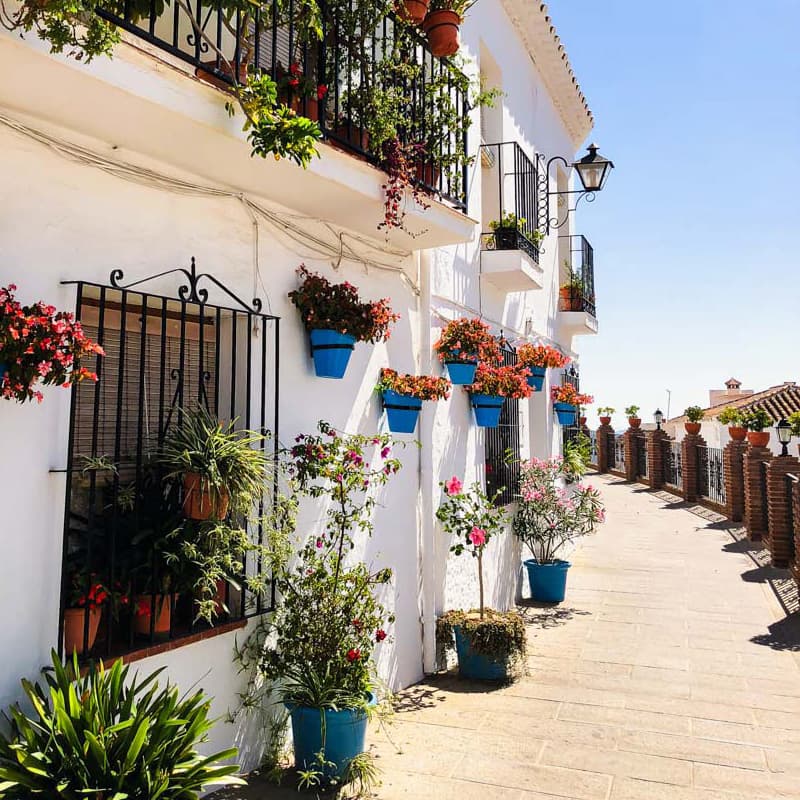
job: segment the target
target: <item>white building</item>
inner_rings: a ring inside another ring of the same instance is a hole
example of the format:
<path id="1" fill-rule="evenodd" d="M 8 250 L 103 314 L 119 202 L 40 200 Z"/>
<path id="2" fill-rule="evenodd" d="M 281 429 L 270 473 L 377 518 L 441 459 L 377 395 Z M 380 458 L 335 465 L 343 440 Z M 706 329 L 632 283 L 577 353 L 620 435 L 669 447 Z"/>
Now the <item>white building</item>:
<path id="1" fill-rule="evenodd" d="M 19 298 L 78 310 L 93 335 L 102 325 L 107 353 L 97 394 L 101 417 L 95 415 L 94 388 L 81 389 L 74 410 L 69 390 L 49 388 L 41 405 L 0 402 L 4 577 L 0 591 L 0 707 L 19 698 L 19 677 L 34 677 L 58 644 L 65 534 L 77 512 L 67 490 L 79 480 L 77 452 L 116 455 L 130 466 L 155 443 L 178 393 L 198 396 L 201 383 L 220 417 L 251 414 L 250 425 L 273 429 L 276 416 L 281 442 L 314 429 L 319 418 L 348 431 L 368 432 L 386 428 L 373 388 L 381 365 L 417 374 L 440 374 L 431 346 L 448 318 L 480 316 L 513 342 L 543 339 L 575 355 L 578 336 L 597 333 L 590 251 L 583 239 L 571 239 L 573 219 L 546 234 L 536 260 L 519 250 L 481 252 L 482 234 L 500 214 L 500 186 L 504 209 L 546 225 L 545 193 L 570 187 L 571 174 L 556 164 L 544 173 L 550 155 L 572 161 L 592 128 L 592 118 L 544 5 L 512 0 L 485 0 L 473 7 L 461 33 L 467 70 L 505 93 L 494 108 L 476 109 L 466 145 L 475 161 L 427 211 L 409 204 L 407 223 L 416 238 L 395 230 L 387 241 L 376 225 L 383 217 L 383 171 L 355 153 L 346 136 L 319 144 L 321 155 L 306 171 L 287 162 L 251 157 L 240 116 L 228 117 L 222 90 L 196 77 L 196 68 L 207 59 L 177 5 L 155 20 L 129 17 L 112 59 L 99 57 L 87 64 L 56 54 L 34 35 L 0 34 L 0 70 L 11 78 L 0 85 L 1 240 L 0 285 L 17 284 Z M 465 393 L 456 387 L 449 402 L 425 404 L 417 435 L 422 444 L 402 451 L 403 469 L 388 486 L 372 540 L 363 544 L 365 556 L 395 570 L 388 602 L 398 614 L 392 640 L 380 649 L 380 668 L 393 688 L 408 685 L 435 668 L 434 622 L 444 609 L 477 603 L 474 563 L 449 559 L 448 543 L 434 521 L 440 481 L 456 474 L 467 481 L 484 479 L 486 463 L 500 456 L 474 422 Z M 343 381 L 317 379 L 313 372 L 306 333 L 288 298 L 300 262 L 334 280 L 351 280 L 366 298 L 389 297 L 402 318 L 386 345 L 358 345 Z M 244 620 L 151 647 L 134 638 L 107 646 L 148 670 L 163 664 L 181 687 L 199 683 L 213 695 L 216 715 L 235 708 L 243 680 L 232 660 L 234 638 L 242 639 Z M 508 440 L 523 456 L 559 453 L 562 438 L 549 401 L 550 374 L 543 392 L 509 407 Z M 122 270 L 125 285 L 177 268 L 189 269 L 190 258 L 244 302 L 244 306 L 207 279 L 208 316 L 198 317 L 196 304 L 178 300 L 179 274 L 169 274 L 122 292 L 111 287 L 111 270 Z M 510 535 L 491 544 L 487 601 L 506 609 L 517 595 L 520 554 Z M 219 723 L 210 746 L 240 745 L 246 768 L 259 758 L 259 734 Z M 563 262 L 572 257 L 575 269 L 584 268 L 585 304 L 559 312 Z M 261 298 L 263 313 L 281 318 L 278 344 L 275 321 L 246 313 L 253 297 Z M 302 522 L 310 531 L 321 509 L 306 509 Z M 481 140 L 504 145 L 480 152 Z M 551 215 L 565 211 L 552 197 Z M 118 380 L 121 349 L 126 379 Z"/>

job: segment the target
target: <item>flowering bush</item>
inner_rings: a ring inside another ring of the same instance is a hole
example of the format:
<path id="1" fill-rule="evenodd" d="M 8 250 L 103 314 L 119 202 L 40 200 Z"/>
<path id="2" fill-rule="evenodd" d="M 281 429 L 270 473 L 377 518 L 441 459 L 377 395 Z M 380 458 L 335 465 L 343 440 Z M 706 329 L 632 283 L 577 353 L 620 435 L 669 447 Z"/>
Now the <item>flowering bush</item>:
<path id="1" fill-rule="evenodd" d="M 489 326 L 478 319 L 462 319 L 449 321 L 439 339 L 434 346 L 440 361 L 483 362 L 494 365 L 501 363 L 502 357 L 498 340 L 491 335 Z"/>
<path id="2" fill-rule="evenodd" d="M 530 372 L 527 367 L 513 366 L 494 367 L 483 363 L 479 363 L 473 384 L 465 388 L 469 393 L 499 396 L 515 399 L 527 398 L 532 394 L 533 388 L 528 384 L 526 379 Z"/>
<path id="3" fill-rule="evenodd" d="M 288 296 L 300 312 L 307 330 L 327 329 L 354 336 L 357 341 L 376 342 L 389 340 L 390 326 L 401 317 L 392 311 L 387 298 L 371 302 L 363 302 L 359 297 L 357 288 L 346 281 L 340 284 L 332 284 L 324 277 L 310 271 L 302 264 L 297 271 L 302 282 L 300 287 L 290 292 Z"/>
<path id="4" fill-rule="evenodd" d="M 593 532 L 598 524 L 604 521 L 605 515 L 599 492 L 592 487 L 577 483 L 570 492 L 558 485 L 559 479 L 566 477 L 566 470 L 563 460 L 559 458 L 540 460 L 535 458 L 522 463 L 518 509 L 513 522 L 514 533 L 530 551 L 534 560 L 540 564 L 553 562 L 564 545 L 579 537 Z"/>
<path id="5" fill-rule="evenodd" d="M 579 402 L 580 395 L 572 384 L 566 383 L 567 384 L 558 385 L 551 387 L 551 398 L 552 402 L 557 402 L 566 403 L 577 406 Z"/>
<path id="6" fill-rule="evenodd" d="M 53 306 L 38 302 L 28 306 L 21 305 L 14 297 L 15 285 L 0 289 L 0 362 L 7 368 L 0 385 L 0 396 L 6 399 L 15 399 L 21 403 L 35 399 L 41 403 L 43 394 L 34 388 L 35 384 L 69 386 L 84 379 L 97 380 L 97 374 L 79 366 L 81 357 L 93 354 L 104 355 L 103 349 L 86 337 L 79 322 L 69 312 L 59 312 Z"/>
<path id="7" fill-rule="evenodd" d="M 534 366 L 548 368 L 562 368 L 569 364 L 571 359 L 552 346 L 539 344 L 537 345 L 527 343 L 520 346 L 517 351 L 518 363 L 523 366 L 530 367 Z"/>
<path id="8" fill-rule="evenodd" d="M 406 374 L 400 374 L 390 368 L 382 368 L 376 390 L 380 392 L 393 391 L 399 394 L 427 401 L 443 400 L 449 397 L 452 385 L 448 379 L 431 376 L 417 376 Z"/>

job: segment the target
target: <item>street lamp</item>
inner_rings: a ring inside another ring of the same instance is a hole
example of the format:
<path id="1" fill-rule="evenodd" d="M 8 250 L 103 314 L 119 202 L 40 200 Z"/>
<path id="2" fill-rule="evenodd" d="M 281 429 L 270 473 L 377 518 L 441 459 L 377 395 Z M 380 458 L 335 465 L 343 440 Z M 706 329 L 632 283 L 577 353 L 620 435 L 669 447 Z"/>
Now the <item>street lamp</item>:
<path id="1" fill-rule="evenodd" d="M 612 162 L 598 153 L 598 146 L 594 143 L 588 146 L 588 154 L 572 164 L 575 169 L 586 192 L 596 192 L 602 190 L 607 178 L 614 166 Z"/>
<path id="2" fill-rule="evenodd" d="M 664 419 L 664 415 L 659 408 L 654 413 L 654 419 L 656 426 L 659 431 L 661 430 L 661 426 Z"/>
<path id="3" fill-rule="evenodd" d="M 782 447 L 782 456 L 788 456 L 788 446 L 792 437 L 792 425 L 784 418 L 782 418 L 777 424 L 775 429 L 776 429 L 778 440 Z"/>

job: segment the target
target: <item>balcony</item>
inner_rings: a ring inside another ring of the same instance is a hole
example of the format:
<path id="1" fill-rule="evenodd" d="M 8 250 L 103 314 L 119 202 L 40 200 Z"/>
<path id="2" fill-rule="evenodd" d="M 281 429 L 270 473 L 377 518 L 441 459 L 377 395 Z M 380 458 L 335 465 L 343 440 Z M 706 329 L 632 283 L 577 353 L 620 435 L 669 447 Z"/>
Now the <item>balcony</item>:
<path id="1" fill-rule="evenodd" d="M 566 254 L 559 293 L 559 325 L 568 334 L 577 335 L 597 334 L 598 328 L 595 300 L 595 290 L 593 266 L 593 247 L 583 235 L 561 236 L 559 243 Z"/>
<path id="2" fill-rule="evenodd" d="M 541 237 L 536 225 L 537 217 L 537 167 L 516 142 L 494 144 L 482 145 L 482 162 L 483 166 L 482 187 L 484 223 L 490 230 L 482 234 L 481 271 L 484 280 L 504 292 L 526 291 L 543 287 L 543 271 L 539 265 L 539 244 Z"/>

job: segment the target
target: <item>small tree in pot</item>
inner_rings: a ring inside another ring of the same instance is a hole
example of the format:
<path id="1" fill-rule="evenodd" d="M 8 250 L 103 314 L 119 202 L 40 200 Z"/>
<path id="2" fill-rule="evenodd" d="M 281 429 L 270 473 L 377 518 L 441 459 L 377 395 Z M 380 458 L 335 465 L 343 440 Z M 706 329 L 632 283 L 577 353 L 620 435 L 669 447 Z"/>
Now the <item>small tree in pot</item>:
<path id="1" fill-rule="evenodd" d="M 770 426 L 773 421 L 769 414 L 763 408 L 753 408 L 742 412 L 742 424 L 748 430 L 747 439 L 751 446 L 756 447 L 766 447 L 769 442 L 770 432 L 764 429 Z"/>
<path id="2" fill-rule="evenodd" d="M 683 424 L 687 433 L 691 435 L 698 435 L 701 428 L 701 423 L 705 416 L 704 411 L 700 406 L 690 406 L 683 411 L 688 421 Z"/>
<path id="3" fill-rule="evenodd" d="M 641 407 L 637 405 L 631 405 L 625 408 L 624 412 L 628 419 L 629 424 L 631 428 L 639 428 L 641 424 L 641 419 L 638 415 Z"/>
<path id="4" fill-rule="evenodd" d="M 516 612 L 500 612 L 485 608 L 483 565 L 484 551 L 493 535 L 501 533 L 508 521 L 504 510 L 494 505 L 493 500 L 486 496 L 478 482 L 474 483 L 467 491 L 456 476 L 441 484 L 445 497 L 436 514 L 445 533 L 453 537 L 450 552 L 458 556 L 468 552 L 477 562 L 479 593 L 479 608 L 471 611 L 453 610 L 444 615 L 437 621 L 437 640 L 446 648 L 456 646 L 460 676 L 484 680 L 505 680 L 512 677 L 518 661 L 524 653 L 525 637 L 523 620 Z"/>
<path id="5" fill-rule="evenodd" d="M 722 424 L 728 426 L 728 432 L 732 440 L 737 441 L 742 441 L 746 438 L 747 430 L 744 425 L 742 412 L 738 408 L 730 407 L 725 407 L 717 416 L 718 421 Z"/>

